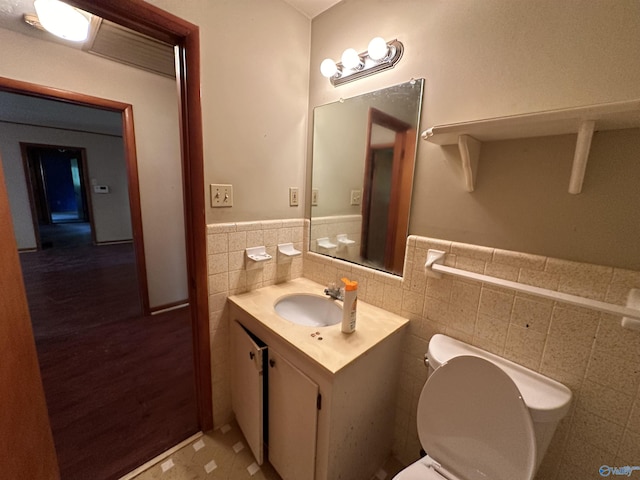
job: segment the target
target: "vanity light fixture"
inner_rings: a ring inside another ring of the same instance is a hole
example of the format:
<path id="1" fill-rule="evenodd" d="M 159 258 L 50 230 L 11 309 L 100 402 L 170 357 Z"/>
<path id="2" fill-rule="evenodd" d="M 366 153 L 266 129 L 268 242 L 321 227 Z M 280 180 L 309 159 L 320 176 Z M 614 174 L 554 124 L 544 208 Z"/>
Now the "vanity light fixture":
<path id="1" fill-rule="evenodd" d="M 69 5 L 58 0 L 35 0 L 34 5 L 39 21 L 42 27 L 49 32 L 61 38 L 71 41 L 78 42 L 86 40 L 88 34 L 90 22 L 89 14 L 81 11 Z"/>
<path id="2" fill-rule="evenodd" d="M 387 43 L 382 37 L 375 37 L 370 42 L 368 46 L 368 50 L 362 53 L 358 53 L 355 49 L 349 48 L 344 51 L 341 57 L 341 62 L 336 64 L 334 60 L 327 58 L 321 63 L 320 68 L 322 75 L 328 78 L 333 86 L 335 87 L 354 80 L 377 73 L 383 70 L 394 67 L 402 57 L 404 48 L 402 43 L 395 39 Z"/>

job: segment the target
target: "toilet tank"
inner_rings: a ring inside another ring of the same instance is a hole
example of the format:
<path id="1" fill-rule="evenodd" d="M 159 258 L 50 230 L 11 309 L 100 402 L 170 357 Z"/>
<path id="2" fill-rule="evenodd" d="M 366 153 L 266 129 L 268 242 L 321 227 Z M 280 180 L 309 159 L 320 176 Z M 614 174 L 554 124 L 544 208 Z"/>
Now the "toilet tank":
<path id="1" fill-rule="evenodd" d="M 547 449 L 558 423 L 567 413 L 570 407 L 572 393 L 566 386 L 554 380 L 508 360 L 476 347 L 441 334 L 435 334 L 429 342 L 427 356 L 430 373 L 453 357 L 464 355 L 471 355 L 480 357 L 492 362 L 504 370 L 517 386 L 532 417 L 536 439 L 537 453 L 537 463 L 538 467 Z"/>

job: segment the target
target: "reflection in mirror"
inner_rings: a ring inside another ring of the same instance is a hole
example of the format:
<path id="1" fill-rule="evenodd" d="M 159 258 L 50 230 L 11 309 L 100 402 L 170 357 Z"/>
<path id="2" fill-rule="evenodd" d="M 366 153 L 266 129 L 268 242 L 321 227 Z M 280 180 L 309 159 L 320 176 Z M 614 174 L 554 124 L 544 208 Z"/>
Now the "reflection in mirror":
<path id="1" fill-rule="evenodd" d="M 422 100 L 423 78 L 370 93 L 315 108 L 314 117 L 310 250 L 401 276 L 404 260 L 415 159 L 418 124 Z"/>

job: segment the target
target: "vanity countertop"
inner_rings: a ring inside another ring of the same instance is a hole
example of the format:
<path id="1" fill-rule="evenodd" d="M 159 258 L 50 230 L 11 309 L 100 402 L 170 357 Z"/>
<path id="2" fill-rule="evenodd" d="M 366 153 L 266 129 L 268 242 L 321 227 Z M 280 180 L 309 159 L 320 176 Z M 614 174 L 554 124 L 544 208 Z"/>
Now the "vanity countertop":
<path id="1" fill-rule="evenodd" d="M 335 373 L 368 351 L 386 338 L 399 331 L 409 323 L 408 319 L 358 300 L 356 330 L 349 334 L 342 333 L 340 323 L 326 327 L 303 326 L 291 323 L 278 315 L 274 308 L 276 301 L 283 296 L 298 293 L 306 293 L 322 295 L 325 287 L 305 278 L 299 278 L 284 283 L 265 287 L 238 295 L 230 296 L 229 301 L 252 316 L 264 327 L 312 359 L 331 373 Z M 320 335 L 310 336 L 320 331 Z"/>

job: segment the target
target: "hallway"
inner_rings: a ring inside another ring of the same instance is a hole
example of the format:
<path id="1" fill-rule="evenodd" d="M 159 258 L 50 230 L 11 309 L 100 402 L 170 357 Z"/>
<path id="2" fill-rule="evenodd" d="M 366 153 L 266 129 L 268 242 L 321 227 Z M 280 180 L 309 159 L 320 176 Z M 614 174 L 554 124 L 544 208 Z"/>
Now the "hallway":
<path id="1" fill-rule="evenodd" d="M 39 360 L 55 444 L 63 480 L 101 480 L 116 479 L 196 432 L 197 424 L 191 326 L 188 307 L 152 316 L 142 316 L 137 284 L 134 251 L 131 243 L 97 246 L 91 245 L 89 235 L 77 224 L 49 225 L 42 239 L 50 243 L 50 248 L 20 254 Z"/>

